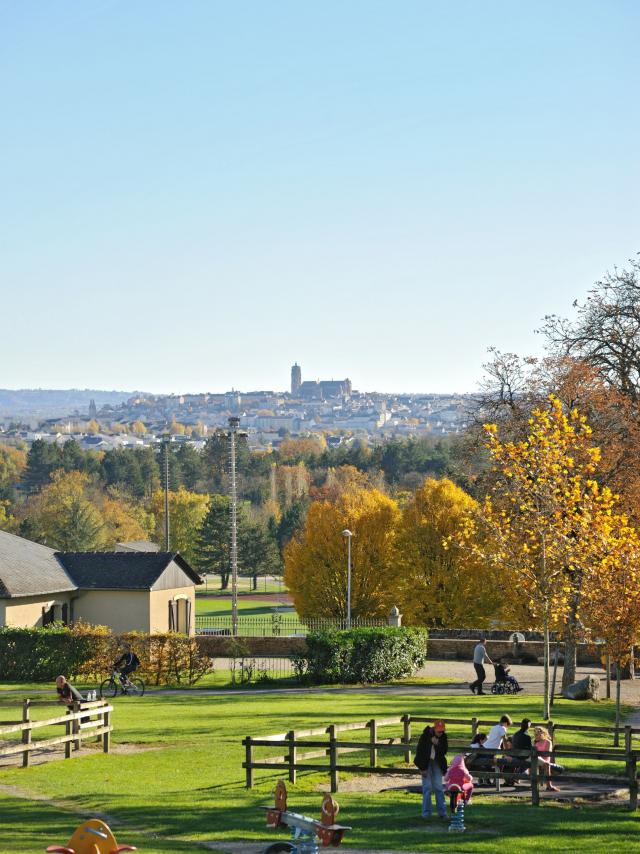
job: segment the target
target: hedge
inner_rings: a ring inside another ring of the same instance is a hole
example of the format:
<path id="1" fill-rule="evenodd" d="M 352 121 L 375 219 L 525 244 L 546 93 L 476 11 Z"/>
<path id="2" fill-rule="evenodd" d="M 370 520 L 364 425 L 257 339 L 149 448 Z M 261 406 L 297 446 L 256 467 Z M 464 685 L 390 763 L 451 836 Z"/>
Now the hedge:
<path id="1" fill-rule="evenodd" d="M 304 672 L 310 681 L 318 683 L 360 683 L 383 682 L 411 675 L 426 662 L 428 632 L 424 629 L 410 627 L 404 628 L 382 627 L 310 632 L 307 636 L 307 652 L 296 657 L 300 672 Z"/>
<path id="2" fill-rule="evenodd" d="M 111 673 L 113 663 L 120 657 L 125 643 L 130 644 L 142 663 L 137 673 L 150 684 L 193 684 L 214 667 L 212 660 L 201 652 L 195 639 L 172 632 L 152 635 L 138 631 L 116 636 L 106 627 L 77 623 L 70 627 L 57 625 L 45 628 L 0 628 L 0 678 L 4 681 L 43 681 L 52 680 L 61 673 L 71 679 L 102 680 Z"/>

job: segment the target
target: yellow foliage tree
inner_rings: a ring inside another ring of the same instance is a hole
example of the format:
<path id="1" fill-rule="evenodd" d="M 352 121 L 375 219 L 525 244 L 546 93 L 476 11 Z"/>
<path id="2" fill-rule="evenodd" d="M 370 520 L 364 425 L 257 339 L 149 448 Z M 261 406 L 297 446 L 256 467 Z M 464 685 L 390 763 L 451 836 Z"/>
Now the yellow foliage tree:
<path id="1" fill-rule="evenodd" d="M 134 434 L 141 435 L 145 434 L 148 431 L 145 425 L 141 420 L 136 420 L 132 425 L 132 431 Z"/>
<path id="2" fill-rule="evenodd" d="M 394 562 L 394 543 L 399 511 L 394 501 L 377 490 L 351 489 L 341 493 L 335 502 L 314 502 L 309 510 L 304 529 L 300 535 L 289 542 L 285 549 L 285 569 L 284 578 L 299 614 L 304 617 L 331 617 L 344 619 L 346 615 L 347 589 L 347 547 L 342 531 L 348 528 L 352 533 L 352 616 L 356 618 L 386 616 L 395 602 L 397 594 L 397 575 Z"/>
<path id="3" fill-rule="evenodd" d="M 498 576 L 498 570 L 488 562 L 467 550 L 447 547 L 447 540 L 460 534 L 477 506 L 476 501 L 448 479 L 426 479 L 403 510 L 396 543 L 397 562 L 401 578 L 401 598 L 399 603 L 405 622 L 436 627 L 473 627 L 481 628 L 489 626 L 504 609 L 504 591 Z"/>
<path id="4" fill-rule="evenodd" d="M 586 579 L 581 615 L 582 622 L 590 631 L 593 638 L 601 642 L 603 652 L 616 662 L 617 689 L 616 694 L 616 726 L 620 724 L 620 685 L 621 671 L 640 635 L 640 536 L 637 529 L 630 525 L 626 516 L 617 514 L 610 514 L 605 511 L 594 518 L 591 529 L 594 554 L 598 562 L 597 569 L 589 574 Z"/>
<path id="5" fill-rule="evenodd" d="M 146 511 L 142 505 L 133 501 L 127 496 L 114 490 L 102 498 L 101 509 L 106 529 L 106 540 L 111 548 L 119 542 L 146 540 L 155 534 L 155 520 L 153 514 Z"/>
<path id="6" fill-rule="evenodd" d="M 100 550 L 108 546 L 107 532 L 102 514 L 90 496 L 91 488 L 91 480 L 88 475 L 77 470 L 66 472 L 59 470 L 53 474 L 51 483 L 47 484 L 40 493 L 27 501 L 26 512 L 27 531 L 30 537 L 44 544 L 62 551 L 77 551 Z"/>
<path id="7" fill-rule="evenodd" d="M 209 507 L 209 496 L 190 492 L 181 487 L 177 492 L 169 492 L 170 546 L 172 551 L 178 551 L 189 562 L 195 566 L 195 560 L 194 549 L 200 527 Z M 156 524 L 156 541 L 164 544 L 164 491 L 158 491 L 153 494 L 151 505 Z"/>
<path id="8" fill-rule="evenodd" d="M 549 632 L 552 621 L 561 621 L 568 610 L 575 587 L 575 569 L 577 560 L 582 570 L 589 562 L 588 531 L 600 497 L 593 476 L 599 457 L 599 449 L 591 446 L 591 430 L 584 417 L 575 410 L 566 415 L 559 401 L 551 396 L 548 407 L 533 409 L 525 440 L 505 441 L 500 439 L 496 425 L 486 425 L 487 446 L 494 465 L 495 478 L 490 492 L 479 507 L 474 520 L 465 525 L 463 533 L 451 539 L 468 547 L 471 553 L 488 560 L 509 574 L 510 583 L 542 627 L 544 634 L 544 716 L 549 716 Z"/>

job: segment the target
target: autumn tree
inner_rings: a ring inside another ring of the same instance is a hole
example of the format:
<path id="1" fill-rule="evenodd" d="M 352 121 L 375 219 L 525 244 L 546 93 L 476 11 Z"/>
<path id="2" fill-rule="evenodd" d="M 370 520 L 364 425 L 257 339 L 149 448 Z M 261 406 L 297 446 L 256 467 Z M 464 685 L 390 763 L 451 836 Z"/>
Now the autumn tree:
<path id="1" fill-rule="evenodd" d="M 466 522 L 477 507 L 477 503 L 450 480 L 427 479 L 403 509 L 396 542 L 397 563 L 401 579 L 401 599 L 398 603 L 407 623 L 439 627 L 488 627 L 505 608 L 504 591 L 495 566 L 463 549 L 447 547 L 447 541 L 459 535 L 464 529 Z"/>
<path id="2" fill-rule="evenodd" d="M 178 552 L 189 562 L 195 565 L 196 555 L 196 545 L 198 534 L 209 505 L 209 497 L 205 495 L 194 493 L 181 488 L 176 491 L 169 491 L 170 544 L 171 550 Z M 164 515 L 165 497 L 163 491 L 156 491 L 152 497 L 151 508 L 155 518 L 156 526 L 155 536 L 157 542 L 164 542 L 165 513 Z"/>
<path id="3" fill-rule="evenodd" d="M 5 445 L 0 445 L 0 500 L 11 501 L 15 500 L 15 490 L 26 467 L 26 452 L 22 449 L 17 448 Z"/>
<path id="4" fill-rule="evenodd" d="M 640 636 L 640 536 L 637 529 L 630 525 L 625 515 L 605 512 L 594 521 L 591 531 L 593 553 L 598 561 L 598 569 L 588 576 L 581 612 L 581 618 L 595 640 L 600 641 L 602 651 L 616 663 L 616 726 L 620 726 L 620 682 L 622 670 Z"/>
<path id="5" fill-rule="evenodd" d="M 529 422 L 529 432 L 525 439 L 514 441 L 500 439 L 496 425 L 486 425 L 487 446 L 496 474 L 494 483 L 461 537 L 454 537 L 452 541 L 465 546 L 476 556 L 487 559 L 509 574 L 512 584 L 542 626 L 544 635 L 544 715 L 549 715 L 549 635 L 551 624 L 565 617 L 576 582 L 575 572 L 578 547 L 584 557 L 584 543 L 592 514 L 591 499 L 599 493 L 593 477 L 600 450 L 590 444 L 592 432 L 585 419 L 575 410 L 565 415 L 559 401 L 552 397 L 547 407 L 534 410 Z"/>
<path id="6" fill-rule="evenodd" d="M 298 613 L 305 617 L 325 617 L 345 618 L 347 597 L 347 550 L 342 531 L 348 528 L 352 533 L 352 616 L 357 617 L 386 616 L 390 608 L 396 603 L 398 578 L 394 558 L 394 541 L 400 512 L 394 501 L 377 490 L 353 489 L 341 493 L 335 502 L 315 502 L 310 505 L 304 528 L 285 548 L 285 582 L 293 597 Z"/>
<path id="7" fill-rule="evenodd" d="M 41 492 L 27 502 L 21 530 L 23 534 L 53 548 L 63 551 L 86 551 L 103 549 L 107 543 L 104 518 L 89 496 L 90 478 L 87 474 L 78 471 L 66 472 L 59 470 L 53 474 L 51 482 L 42 488 Z"/>

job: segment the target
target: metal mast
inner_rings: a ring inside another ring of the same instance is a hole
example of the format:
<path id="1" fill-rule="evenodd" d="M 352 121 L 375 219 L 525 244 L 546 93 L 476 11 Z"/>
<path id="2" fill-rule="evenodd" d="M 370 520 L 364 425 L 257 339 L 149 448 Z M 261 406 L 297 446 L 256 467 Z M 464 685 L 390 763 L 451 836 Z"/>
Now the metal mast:
<path id="1" fill-rule="evenodd" d="M 230 488 L 230 561 L 232 588 L 232 636 L 238 636 L 238 604 L 237 600 L 238 564 L 237 541 L 237 493 L 236 470 L 236 442 L 240 421 L 239 417 L 230 417 L 228 434 L 229 442 Z"/>
<path id="2" fill-rule="evenodd" d="M 169 510 L 169 435 L 163 435 L 164 465 L 164 517 L 165 539 L 165 550 L 167 553 L 170 549 L 170 533 Z"/>

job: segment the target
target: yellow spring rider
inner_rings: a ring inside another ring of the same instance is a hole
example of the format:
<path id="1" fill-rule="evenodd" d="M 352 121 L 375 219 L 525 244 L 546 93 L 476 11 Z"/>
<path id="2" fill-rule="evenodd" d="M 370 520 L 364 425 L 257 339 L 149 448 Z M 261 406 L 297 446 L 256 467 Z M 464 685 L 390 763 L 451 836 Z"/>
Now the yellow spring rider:
<path id="1" fill-rule="evenodd" d="M 117 854 L 121 852 L 138 850 L 133 846 L 127 845 L 119 845 L 107 824 L 98 819 L 90 819 L 79 826 L 73 834 L 67 846 L 48 846 L 46 852 L 59 852 L 59 854 Z"/>

